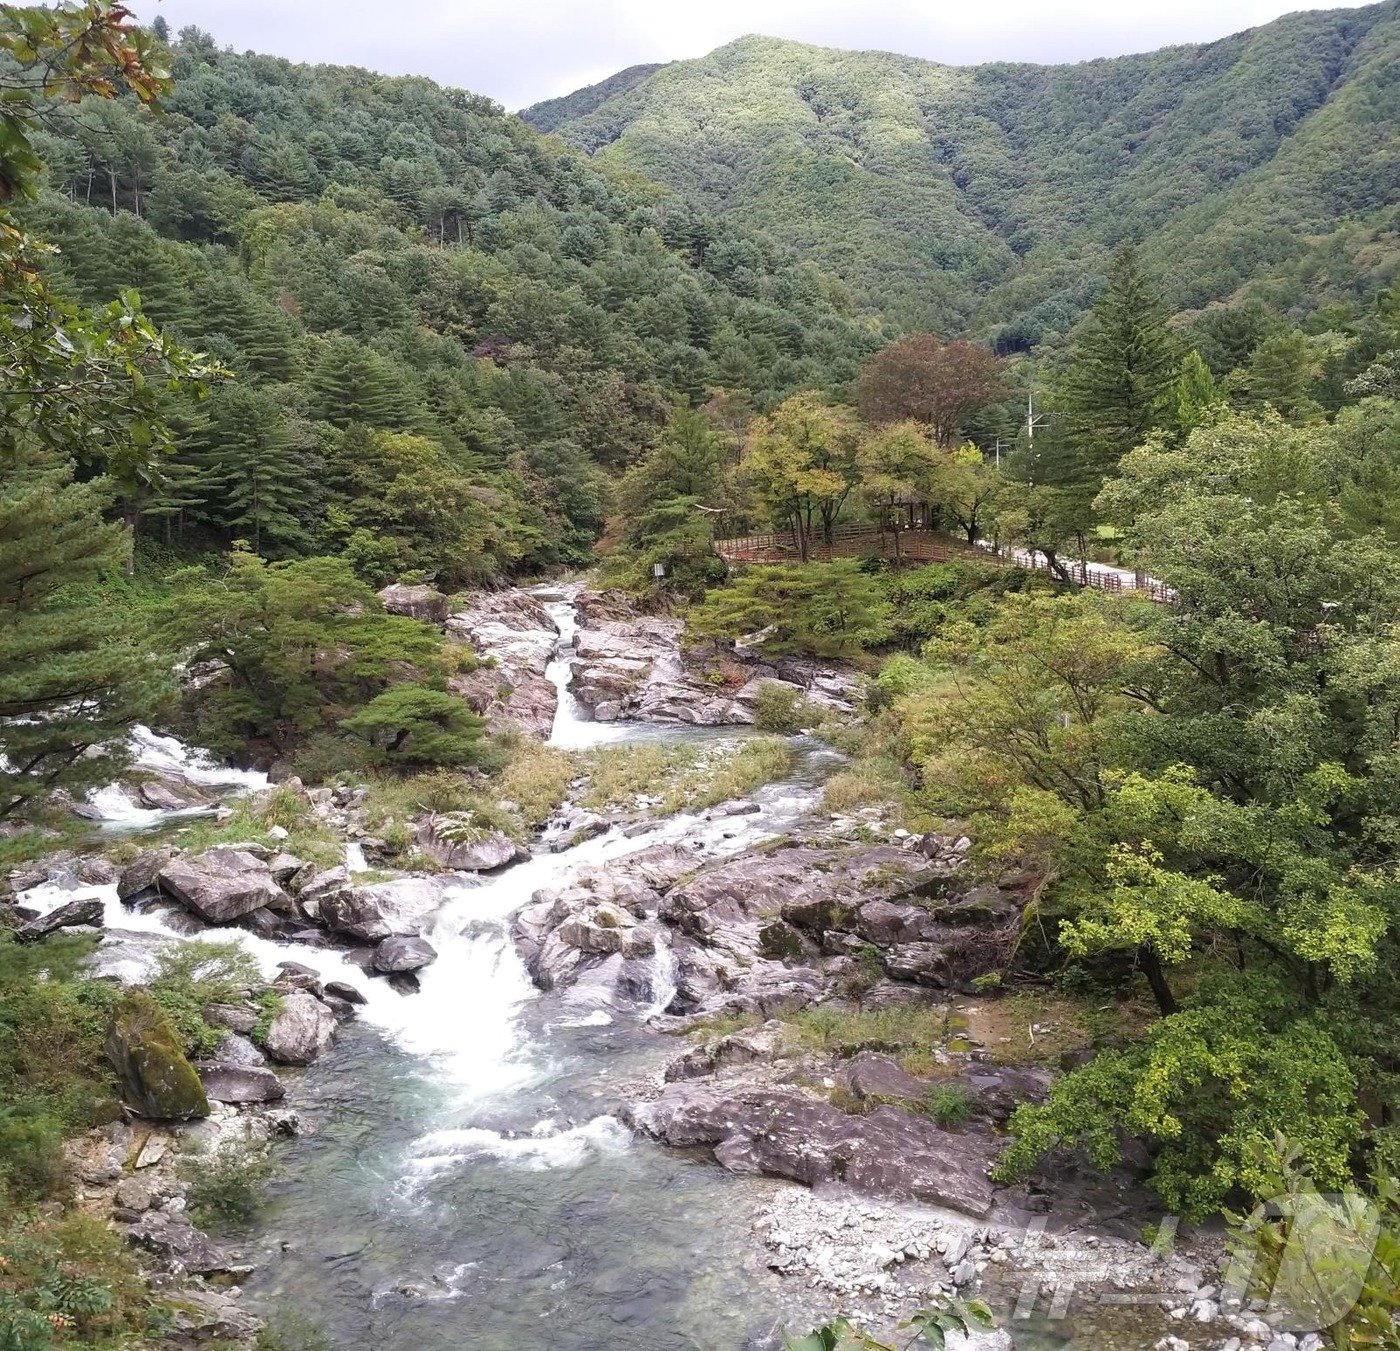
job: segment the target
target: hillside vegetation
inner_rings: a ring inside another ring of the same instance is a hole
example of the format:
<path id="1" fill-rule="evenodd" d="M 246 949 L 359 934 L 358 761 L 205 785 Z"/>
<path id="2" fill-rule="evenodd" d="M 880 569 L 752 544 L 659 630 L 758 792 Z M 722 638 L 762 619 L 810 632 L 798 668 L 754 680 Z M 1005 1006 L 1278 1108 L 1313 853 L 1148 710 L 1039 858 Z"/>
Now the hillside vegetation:
<path id="1" fill-rule="evenodd" d="M 864 304 L 911 328 L 999 335 L 1006 350 L 1064 333 L 1092 300 L 1107 251 L 1124 241 L 1144 242 L 1176 308 L 1203 307 L 1258 277 L 1268 279 L 1266 299 L 1282 307 L 1373 292 L 1395 262 L 1400 165 L 1400 8 L 1393 2 L 1360 9 L 1300 13 L 1217 42 L 1068 66 L 992 64 L 960 69 L 887 53 L 831 50 L 763 37 L 745 37 L 701 59 L 674 63 L 566 121 L 556 120 L 560 100 L 522 114 L 610 164 L 626 165 L 791 242 L 850 282 Z"/>
<path id="2" fill-rule="evenodd" d="M 846 317 L 843 287 L 760 237 L 679 205 L 655 184 L 633 184 L 538 135 L 485 99 L 430 83 L 219 50 L 210 37 L 188 29 L 172 52 L 173 91 L 162 114 L 128 100 L 89 99 L 53 115 L 37 138 L 48 187 L 23 213 L 27 225 L 59 248 L 48 269 L 59 289 L 95 305 L 133 287 L 154 323 L 224 364 L 235 376 L 198 405 L 171 406 L 178 453 L 121 485 L 122 508 L 138 537 L 221 544 L 240 538 L 268 557 L 349 550 L 362 577 L 377 584 L 406 568 L 435 573 L 446 586 L 585 557 L 608 510 L 608 477 L 652 442 L 674 405 L 720 384 L 765 407 L 796 388 L 843 383 L 878 342 L 878 329 Z"/>

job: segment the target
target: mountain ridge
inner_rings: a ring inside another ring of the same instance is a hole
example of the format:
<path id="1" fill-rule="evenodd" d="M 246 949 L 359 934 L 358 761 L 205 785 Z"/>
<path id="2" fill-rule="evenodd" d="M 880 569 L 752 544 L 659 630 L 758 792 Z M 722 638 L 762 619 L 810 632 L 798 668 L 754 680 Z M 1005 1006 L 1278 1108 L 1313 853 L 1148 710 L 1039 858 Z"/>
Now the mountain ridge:
<path id="1" fill-rule="evenodd" d="M 1273 286 L 1273 300 L 1299 305 L 1299 286 L 1319 300 L 1374 288 L 1400 253 L 1400 80 L 1400 4 L 1387 0 L 1357 10 L 1303 11 L 1213 42 L 1063 65 L 1003 62 L 958 67 L 894 53 L 844 51 L 750 34 L 695 60 L 670 63 L 554 125 L 554 134 L 601 160 L 633 169 L 787 240 L 850 283 L 862 305 L 908 326 L 986 332 L 1019 326 L 1007 342 L 1038 341 L 1064 332 L 1090 300 L 1106 253 L 1126 238 L 1144 242 L 1178 307 L 1216 303 L 1252 282 Z"/>

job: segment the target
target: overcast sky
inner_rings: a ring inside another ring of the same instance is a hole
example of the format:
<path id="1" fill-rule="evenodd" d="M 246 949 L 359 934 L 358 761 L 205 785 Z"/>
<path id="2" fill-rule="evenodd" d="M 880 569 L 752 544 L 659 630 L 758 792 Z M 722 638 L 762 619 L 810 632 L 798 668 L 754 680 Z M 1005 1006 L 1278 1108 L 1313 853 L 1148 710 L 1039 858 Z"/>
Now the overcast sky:
<path id="1" fill-rule="evenodd" d="M 579 88 L 632 64 L 696 57 L 747 33 L 761 33 L 838 47 L 889 50 L 955 64 L 1000 60 L 1063 62 L 1142 51 L 1174 43 L 1212 40 L 1296 10 L 1337 6 L 1250 0 L 980 0 L 652 0 L 392 0 L 137 0 L 133 7 L 145 21 L 162 12 L 174 30 L 195 23 L 224 44 L 309 61 L 360 65 L 391 74 L 421 74 L 492 97 L 511 110 Z"/>

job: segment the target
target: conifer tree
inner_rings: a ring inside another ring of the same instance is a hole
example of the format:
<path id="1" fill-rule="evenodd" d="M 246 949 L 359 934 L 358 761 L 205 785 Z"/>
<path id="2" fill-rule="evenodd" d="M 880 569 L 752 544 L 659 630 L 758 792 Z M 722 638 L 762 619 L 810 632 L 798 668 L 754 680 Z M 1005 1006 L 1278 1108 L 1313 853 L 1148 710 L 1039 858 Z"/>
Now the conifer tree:
<path id="1" fill-rule="evenodd" d="M 1144 271 L 1133 248 L 1125 246 L 1116 253 L 1110 267 L 1106 289 L 1076 333 L 1071 361 L 1064 380 L 1065 431 L 1073 482 L 1092 497 L 1104 477 L 1113 472 L 1123 455 L 1143 442 L 1150 431 L 1168 425 L 1174 414 L 1173 394 L 1181 363 L 1180 347 L 1167 325 L 1167 309 L 1152 278 Z"/>
<path id="2" fill-rule="evenodd" d="M 255 552 L 275 555 L 309 543 L 299 510 L 308 498 L 311 465 L 303 448 L 299 446 L 276 399 L 265 390 L 233 384 L 223 389 L 209 401 L 207 421 L 197 435 L 200 495 L 206 500 L 209 519 L 235 537 L 246 539 Z"/>
<path id="3" fill-rule="evenodd" d="M 0 475 L 0 730 L 0 820 L 32 798 L 61 786 L 77 792 L 112 779 L 121 756 L 114 743 L 131 723 L 148 718 L 166 689 L 167 679 L 123 614 L 92 593 L 96 582 L 120 569 L 128 550 L 125 527 L 101 518 L 110 493 L 105 482 L 74 483 L 72 466 L 43 451 L 6 455 Z"/>
<path id="4" fill-rule="evenodd" d="M 59 786 L 75 792 L 111 779 L 121 755 L 120 733 L 134 721 L 149 716 L 162 691 L 169 666 L 96 588 L 130 553 L 127 528 L 102 518 L 114 485 L 135 483 L 168 439 L 161 391 L 188 385 L 203 373 L 198 363 L 160 337 L 140 312 L 133 292 L 93 316 L 53 294 L 38 274 L 36 250 L 8 216 L 0 210 L 0 820 Z M 123 70 L 123 82 L 145 100 L 155 97 L 160 83 L 143 65 L 149 47 L 120 8 L 96 4 L 81 9 L 23 10 L 23 42 L 3 42 L 19 73 L 0 119 L 0 199 L 31 191 L 39 167 L 30 138 L 44 94 L 111 93 L 107 63 Z M 84 482 L 74 481 L 77 459 L 106 471 Z M 25 75 L 43 71 L 25 96 Z"/>
<path id="5" fill-rule="evenodd" d="M 341 428 L 356 422 L 383 428 L 403 426 L 408 419 L 409 409 L 399 376 L 388 361 L 349 338 L 335 336 L 325 344 L 310 380 L 317 415 Z"/>

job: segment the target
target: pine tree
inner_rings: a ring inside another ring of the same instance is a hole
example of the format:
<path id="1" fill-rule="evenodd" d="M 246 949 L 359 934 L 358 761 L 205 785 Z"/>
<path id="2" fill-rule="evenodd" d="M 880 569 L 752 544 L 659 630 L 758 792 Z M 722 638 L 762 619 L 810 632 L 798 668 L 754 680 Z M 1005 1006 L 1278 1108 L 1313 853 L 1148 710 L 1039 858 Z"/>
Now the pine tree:
<path id="1" fill-rule="evenodd" d="M 1208 420 L 1212 410 L 1221 404 L 1221 398 L 1210 370 L 1198 352 L 1192 347 L 1183 359 L 1174 392 L 1176 430 L 1183 437 Z"/>
<path id="2" fill-rule="evenodd" d="M 409 418 L 409 408 L 398 373 L 387 360 L 349 338 L 335 337 L 325 343 L 310 380 L 316 415 L 342 428 L 356 422 L 383 428 L 404 426 Z"/>
<path id="3" fill-rule="evenodd" d="M 1109 270 L 1107 287 L 1075 335 L 1071 360 L 1063 385 L 1066 441 L 1073 458 L 1073 476 L 1078 487 L 1092 498 L 1103 478 L 1114 471 L 1123 455 L 1143 442 L 1150 431 L 1170 424 L 1175 412 L 1173 394 L 1181 363 L 1180 349 L 1167 324 L 1168 311 L 1153 281 L 1141 266 L 1134 249 L 1126 245 L 1116 253 Z"/>
<path id="4" fill-rule="evenodd" d="M 220 391 L 209 401 L 206 425 L 194 435 L 200 477 L 194 490 L 208 503 L 207 518 L 233 536 L 245 539 L 256 553 L 276 554 L 293 551 L 309 543 L 300 512 L 308 500 L 311 464 L 290 430 L 283 409 L 267 391 L 234 384 Z"/>
<path id="5" fill-rule="evenodd" d="M 119 570 L 129 550 L 124 526 L 101 519 L 110 493 L 104 480 L 74 483 L 72 466 L 45 452 L 6 457 L 0 481 L 0 819 L 59 786 L 78 792 L 111 780 L 121 761 L 120 734 L 132 723 L 149 717 L 166 689 L 167 677 L 125 615 L 94 593 L 101 577 Z"/>

